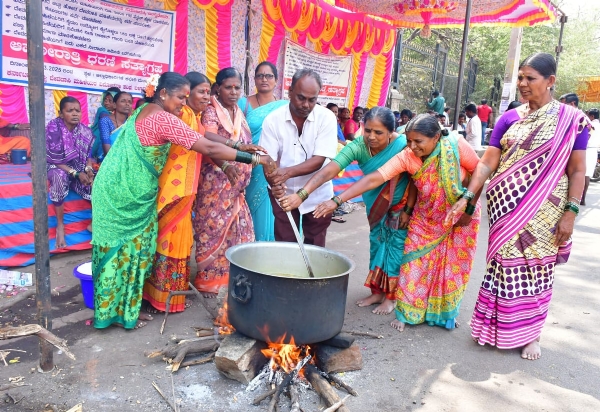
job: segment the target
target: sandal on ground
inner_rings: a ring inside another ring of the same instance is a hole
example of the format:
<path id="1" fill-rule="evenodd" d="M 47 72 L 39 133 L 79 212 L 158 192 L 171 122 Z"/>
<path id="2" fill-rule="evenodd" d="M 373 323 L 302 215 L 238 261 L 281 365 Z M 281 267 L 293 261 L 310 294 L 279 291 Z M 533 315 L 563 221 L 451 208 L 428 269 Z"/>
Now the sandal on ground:
<path id="1" fill-rule="evenodd" d="M 343 223 L 347 221 L 341 217 L 337 216 L 332 217 L 332 222 Z"/>

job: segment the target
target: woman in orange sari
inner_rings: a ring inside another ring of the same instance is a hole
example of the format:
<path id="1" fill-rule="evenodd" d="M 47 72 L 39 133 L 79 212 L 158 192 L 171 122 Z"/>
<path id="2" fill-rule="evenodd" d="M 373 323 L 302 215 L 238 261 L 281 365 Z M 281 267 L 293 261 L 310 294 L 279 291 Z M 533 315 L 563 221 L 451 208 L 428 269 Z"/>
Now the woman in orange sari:
<path id="1" fill-rule="evenodd" d="M 254 241 L 254 230 L 249 208 L 245 198 L 245 190 L 251 179 L 252 166 L 234 162 L 226 162 L 204 157 L 201 172 L 202 181 L 198 191 L 193 222 L 196 242 L 196 261 L 199 269 L 193 284 L 207 297 L 214 297 L 220 289 L 228 284 L 229 272 L 229 263 L 225 256 L 225 251 L 231 246 Z M 242 80 L 240 73 L 235 68 L 225 68 L 216 75 L 217 95 L 211 97 L 211 103 L 206 109 L 201 122 L 206 130 L 234 142 L 233 148 L 239 148 L 252 143 L 251 132 L 242 112 L 237 105 L 240 97 Z"/>
<path id="2" fill-rule="evenodd" d="M 149 302 L 147 310 L 152 313 L 166 310 L 166 301 L 170 291 L 188 290 L 190 275 L 189 260 L 193 243 L 192 210 L 198 187 L 202 157 L 200 153 L 185 148 L 176 144 L 172 144 L 164 169 L 159 178 L 159 191 L 157 200 L 158 216 L 158 237 L 153 273 L 144 285 L 143 298 Z M 193 130 L 204 135 L 206 131 L 199 120 L 210 99 L 210 81 L 205 75 L 195 72 L 190 72 L 184 76 L 190 81 L 190 94 L 186 104 L 183 108 L 181 119 Z M 171 297 L 169 312 L 182 312 L 187 308 L 184 295 Z"/>

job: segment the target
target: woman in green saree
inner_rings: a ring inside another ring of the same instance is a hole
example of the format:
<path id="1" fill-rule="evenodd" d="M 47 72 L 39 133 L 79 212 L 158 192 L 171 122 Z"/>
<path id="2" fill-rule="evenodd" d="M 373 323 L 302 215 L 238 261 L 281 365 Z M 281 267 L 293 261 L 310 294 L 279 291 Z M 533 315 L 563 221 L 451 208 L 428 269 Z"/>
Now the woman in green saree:
<path id="1" fill-rule="evenodd" d="M 173 72 L 165 72 L 160 77 L 152 75 L 145 90 L 147 103 L 135 111 L 126 122 L 116 142 L 107 155 L 96 177 L 92 192 L 96 197 L 93 201 L 93 215 L 98 221 L 93 221 L 92 252 L 92 268 L 94 284 L 94 301 L 95 305 L 94 328 L 104 328 L 116 323 L 128 330 L 146 325 L 142 320 L 152 320 L 149 314 L 140 314 L 144 281 L 151 275 L 156 248 L 157 234 L 157 205 L 158 178 L 165 163 L 171 142 L 212 157 L 227 160 L 233 160 L 254 165 L 272 163 L 270 156 L 240 152 L 231 147 L 234 143 L 218 136 L 204 136 L 192 130 L 177 117 L 185 104 L 190 92 L 190 83 L 185 77 Z M 254 145 L 246 145 L 245 150 L 255 152 L 262 149 Z"/>
<path id="2" fill-rule="evenodd" d="M 395 308 L 395 293 L 402 259 L 410 208 L 404 209 L 407 202 L 409 177 L 405 172 L 390 181 L 364 193 L 363 197 L 370 226 L 370 264 L 365 286 L 371 289 L 371 295 L 356 302 L 361 307 L 379 304 L 372 312 L 378 314 L 390 314 Z M 360 136 L 349 142 L 334 159 L 310 179 L 303 189 L 309 194 L 324 183 L 332 179 L 352 162 L 356 160 L 364 174 L 372 173 L 405 148 L 407 140 L 403 134 L 399 136 L 394 133 L 395 117 L 390 109 L 382 107 L 375 107 L 365 114 L 364 136 Z M 286 211 L 299 207 L 303 200 L 297 193 L 281 198 L 281 206 Z M 412 205 L 416 198 L 416 192 L 413 193 Z M 336 196 L 331 203 L 336 202 Z"/>

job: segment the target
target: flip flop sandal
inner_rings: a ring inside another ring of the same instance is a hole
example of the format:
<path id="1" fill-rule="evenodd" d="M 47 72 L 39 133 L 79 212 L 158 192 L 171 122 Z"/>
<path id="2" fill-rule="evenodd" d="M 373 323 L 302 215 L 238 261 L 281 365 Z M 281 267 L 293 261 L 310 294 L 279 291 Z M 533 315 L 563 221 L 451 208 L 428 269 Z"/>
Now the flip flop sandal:
<path id="1" fill-rule="evenodd" d="M 334 217 L 332 217 L 332 221 L 339 223 L 343 223 L 347 221 L 341 217 L 337 216 Z"/>

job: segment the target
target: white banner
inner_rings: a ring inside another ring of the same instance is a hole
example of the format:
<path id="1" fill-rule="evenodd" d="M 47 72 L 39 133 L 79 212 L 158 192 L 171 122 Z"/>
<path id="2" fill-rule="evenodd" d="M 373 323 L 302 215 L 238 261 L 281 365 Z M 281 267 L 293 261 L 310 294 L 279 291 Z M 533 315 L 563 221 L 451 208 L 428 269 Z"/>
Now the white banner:
<path id="1" fill-rule="evenodd" d="M 324 106 L 331 102 L 341 107 L 346 107 L 350 80 L 350 75 L 352 64 L 352 56 L 326 55 L 312 51 L 289 40 L 286 41 L 284 67 L 283 98 L 288 99 L 288 92 L 293 74 L 299 69 L 305 68 L 315 70 L 321 77 L 323 86 L 320 92 L 318 100 L 319 104 Z"/>
<path id="2" fill-rule="evenodd" d="M 151 10 L 98 0 L 41 0 L 43 4 L 43 26 L 44 80 L 46 88 L 95 92 L 101 92 L 112 86 L 139 95 L 149 75 L 172 70 L 173 62 L 175 13 Z M 26 84 L 28 75 L 27 66 L 27 45 L 25 0 L 0 0 L 2 15 L 1 23 L 2 37 L 2 59 L 0 65 L 0 80 L 7 83 Z"/>

